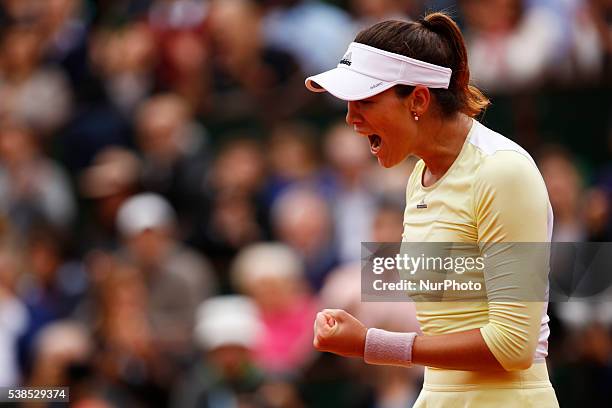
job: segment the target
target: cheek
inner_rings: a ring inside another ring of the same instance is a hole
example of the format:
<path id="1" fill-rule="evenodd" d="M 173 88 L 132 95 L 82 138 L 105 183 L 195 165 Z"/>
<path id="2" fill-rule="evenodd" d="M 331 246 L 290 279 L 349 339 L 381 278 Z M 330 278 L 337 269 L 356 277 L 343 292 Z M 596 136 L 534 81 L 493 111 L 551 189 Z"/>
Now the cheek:
<path id="1" fill-rule="evenodd" d="M 410 124 L 410 117 L 406 115 L 404 110 L 399 108 L 396 106 L 390 106 L 385 108 L 383 112 L 378 116 L 379 120 L 377 121 L 379 125 L 383 127 L 391 135 L 400 135 L 405 134 Z"/>
<path id="2" fill-rule="evenodd" d="M 389 145 L 393 148 L 393 152 L 397 154 L 401 154 L 409 145 L 411 132 L 409 128 L 398 126 L 391 126 L 387 128 L 386 140 L 388 145 Z"/>

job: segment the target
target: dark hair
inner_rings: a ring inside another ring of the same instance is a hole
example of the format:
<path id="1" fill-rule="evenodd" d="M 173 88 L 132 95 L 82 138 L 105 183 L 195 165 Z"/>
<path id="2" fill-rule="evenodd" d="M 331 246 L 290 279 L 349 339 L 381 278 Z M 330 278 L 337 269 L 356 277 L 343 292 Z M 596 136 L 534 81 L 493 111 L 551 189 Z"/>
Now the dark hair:
<path id="1" fill-rule="evenodd" d="M 470 75 L 467 58 L 467 53 L 462 34 L 456 23 L 447 15 L 437 11 L 415 22 L 395 21 L 386 21 L 378 23 L 362 31 L 356 36 L 355 41 L 366 45 L 412 58 L 452 69 L 452 75 L 448 89 L 430 89 L 436 100 L 443 115 L 447 117 L 457 112 L 461 112 L 471 117 L 479 115 L 490 103 L 489 99 L 475 87 L 469 84 Z M 399 85 L 394 88 L 399 96 L 408 96 L 415 87 L 406 85 Z"/>

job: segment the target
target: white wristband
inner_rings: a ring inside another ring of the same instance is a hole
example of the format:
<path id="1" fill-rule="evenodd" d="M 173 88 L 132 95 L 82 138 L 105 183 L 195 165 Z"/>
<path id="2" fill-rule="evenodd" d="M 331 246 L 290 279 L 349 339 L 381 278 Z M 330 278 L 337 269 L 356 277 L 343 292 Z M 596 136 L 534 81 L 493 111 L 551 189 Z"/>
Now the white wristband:
<path id="1" fill-rule="evenodd" d="M 374 328 L 370 328 L 367 332 L 365 344 L 364 357 L 364 361 L 369 364 L 384 365 L 391 365 L 409 367 L 412 365 L 412 347 L 417 334 L 413 332 L 403 333 L 391 332 Z"/>

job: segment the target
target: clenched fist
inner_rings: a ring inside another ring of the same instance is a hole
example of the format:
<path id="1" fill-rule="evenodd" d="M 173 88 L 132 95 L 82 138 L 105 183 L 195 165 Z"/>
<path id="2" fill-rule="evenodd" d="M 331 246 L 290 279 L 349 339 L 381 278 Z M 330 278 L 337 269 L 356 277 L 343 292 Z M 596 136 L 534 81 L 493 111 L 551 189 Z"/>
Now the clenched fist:
<path id="1" fill-rule="evenodd" d="M 344 310 L 336 309 L 325 309 L 318 313 L 314 325 L 314 337 L 313 344 L 316 350 L 334 353 L 346 357 L 363 357 L 364 352 L 367 329 L 361 322 Z"/>

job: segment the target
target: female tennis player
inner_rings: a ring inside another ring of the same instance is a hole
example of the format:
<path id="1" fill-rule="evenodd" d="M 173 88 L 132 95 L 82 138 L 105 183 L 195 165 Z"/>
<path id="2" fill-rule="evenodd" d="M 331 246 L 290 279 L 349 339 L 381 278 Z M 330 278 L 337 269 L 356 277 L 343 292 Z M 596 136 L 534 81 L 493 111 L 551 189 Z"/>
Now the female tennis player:
<path id="1" fill-rule="evenodd" d="M 469 83 L 470 76 L 463 37 L 454 21 L 443 13 L 433 13 L 416 22 L 385 21 L 360 32 L 335 69 L 307 78 L 306 85 L 313 92 L 327 92 L 348 102 L 347 122 L 358 134 L 369 138 L 371 151 L 383 167 L 393 167 L 412 153 L 421 158 L 407 182 L 403 242 L 463 242 L 476 244 L 486 254 L 490 243 L 548 242 L 552 232 L 552 212 L 544 182 L 532 158 L 517 144 L 484 126 L 474 119 L 489 103 L 488 99 Z M 549 335 L 546 294 L 537 302 L 518 301 L 508 302 L 492 301 L 487 291 L 487 298 L 480 302 L 417 302 L 417 315 L 423 334 L 390 332 L 365 326 L 344 310 L 323 310 L 316 317 L 314 344 L 316 349 L 345 356 L 362 357 L 367 363 L 406 366 L 417 364 L 426 366 L 424 384 L 415 407 L 559 407 L 548 377 L 545 360 Z"/>

